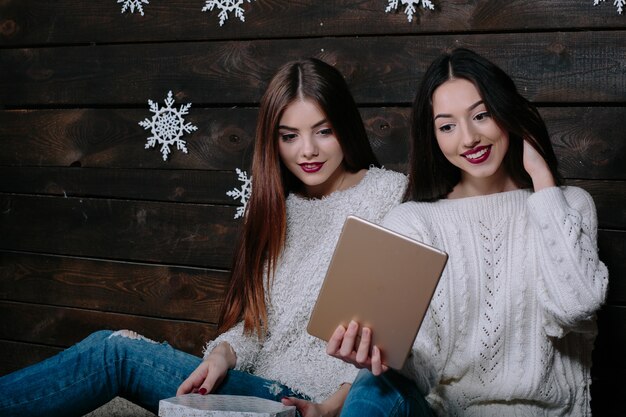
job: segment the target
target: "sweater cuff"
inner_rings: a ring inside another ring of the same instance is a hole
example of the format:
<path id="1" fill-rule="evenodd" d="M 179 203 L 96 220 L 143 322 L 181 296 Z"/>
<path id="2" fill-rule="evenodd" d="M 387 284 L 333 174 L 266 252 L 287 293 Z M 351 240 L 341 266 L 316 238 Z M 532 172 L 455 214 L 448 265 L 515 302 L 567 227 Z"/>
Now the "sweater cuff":
<path id="1" fill-rule="evenodd" d="M 556 187 L 549 187 L 534 193 L 528 198 L 528 204 L 533 213 L 541 220 L 540 226 L 543 228 L 547 228 L 549 219 L 550 219 L 550 213 L 554 212 L 554 207 L 559 207 L 566 208 L 568 205 L 563 192 L 559 187 L 555 186 Z"/>
<path id="2" fill-rule="evenodd" d="M 235 353 L 237 360 L 236 365 L 234 369 L 246 371 L 250 370 L 255 357 L 259 350 L 260 346 L 255 336 L 253 335 L 247 336 L 243 334 L 243 327 L 240 323 L 210 342 L 208 342 L 204 350 L 204 359 L 206 359 L 213 349 L 222 342 L 227 342 L 231 347 Z"/>

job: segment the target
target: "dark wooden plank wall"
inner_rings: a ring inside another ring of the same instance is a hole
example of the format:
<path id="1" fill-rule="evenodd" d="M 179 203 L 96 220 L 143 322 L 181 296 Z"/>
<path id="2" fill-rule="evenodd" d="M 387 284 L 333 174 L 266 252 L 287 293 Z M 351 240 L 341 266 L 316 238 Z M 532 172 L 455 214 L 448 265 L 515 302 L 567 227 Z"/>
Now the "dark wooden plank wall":
<path id="1" fill-rule="evenodd" d="M 611 273 L 609 301 L 599 316 L 600 331 L 594 356 L 593 408 L 596 416 L 623 416 L 626 406 L 613 400 L 626 395 L 621 376 L 626 370 L 626 265 L 626 144 L 626 15 L 619 15 L 611 0 L 594 6 L 592 0 L 435 1 L 436 11 L 419 11 L 411 24 L 403 12 L 385 13 L 386 0 L 318 1 L 257 0 L 245 5 L 245 24 L 233 15 L 220 28 L 217 11 L 202 13 L 203 0 L 153 1 L 144 7 L 144 14 L 124 12 L 116 1 L 87 2 L 76 0 L 4 0 L 0 4 L 0 309 L 0 375 L 48 356 L 100 328 L 132 328 L 154 339 L 164 339 L 184 350 L 199 354 L 204 341 L 215 335 L 217 317 L 240 221 L 233 219 L 237 205 L 225 192 L 239 186 L 235 168 L 248 169 L 258 100 L 275 68 L 287 60 L 314 55 L 336 65 L 345 75 L 362 110 L 374 149 L 386 167 L 406 171 L 409 106 L 418 82 L 428 63 L 446 47 L 467 46 L 485 55 L 508 71 L 528 98 L 537 103 L 548 124 L 563 171 L 570 182 L 591 191 L 598 207 L 600 252 Z M 185 119 L 199 128 L 186 136 L 189 154 L 175 151 L 165 163 L 156 149 L 144 150 L 148 133 L 137 123 L 150 116 L 147 100 L 162 104 L 171 89 L 177 104 L 194 103 Z"/>

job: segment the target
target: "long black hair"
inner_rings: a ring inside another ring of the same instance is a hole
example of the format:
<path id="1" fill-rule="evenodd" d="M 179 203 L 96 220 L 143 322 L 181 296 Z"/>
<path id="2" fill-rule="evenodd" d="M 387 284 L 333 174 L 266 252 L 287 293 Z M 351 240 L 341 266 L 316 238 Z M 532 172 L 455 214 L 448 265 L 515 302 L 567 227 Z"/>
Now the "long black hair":
<path id="1" fill-rule="evenodd" d="M 557 185 L 563 182 L 557 168 L 557 161 L 545 123 L 534 105 L 520 95 L 512 79 L 500 68 L 485 58 L 470 50 L 459 47 L 451 52 L 442 54 L 432 62 L 423 77 L 413 104 L 411 123 L 411 145 L 409 179 L 408 187 L 404 197 L 405 201 L 432 201 L 445 198 L 460 180 L 461 172 L 459 168 L 450 163 L 442 153 L 436 140 L 432 102 L 434 90 L 450 79 L 465 79 L 474 84 L 481 96 L 487 109 L 500 128 L 509 133 L 509 148 L 502 163 L 516 185 L 521 188 L 532 188 L 532 180 L 523 166 L 523 143 L 526 139 L 540 154 L 546 161 Z"/>

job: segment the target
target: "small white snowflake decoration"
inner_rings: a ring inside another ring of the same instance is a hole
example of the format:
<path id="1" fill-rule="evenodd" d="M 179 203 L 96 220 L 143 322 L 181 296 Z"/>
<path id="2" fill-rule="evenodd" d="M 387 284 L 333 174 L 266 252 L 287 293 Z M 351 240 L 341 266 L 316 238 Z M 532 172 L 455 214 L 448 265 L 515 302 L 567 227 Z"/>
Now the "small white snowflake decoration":
<path id="1" fill-rule="evenodd" d="M 421 5 L 424 9 L 429 8 L 427 9 L 434 10 L 434 4 L 429 0 L 388 0 L 388 5 L 385 11 L 386 13 L 397 10 L 399 1 L 402 5 L 406 5 L 405 13 L 407 14 L 407 18 L 409 22 L 412 22 L 413 16 L 416 12 L 421 3 Z"/>
<path id="2" fill-rule="evenodd" d="M 612 3 L 616 6 L 618 14 L 622 14 L 623 10 L 626 5 L 626 0 L 614 0 L 614 3 Z M 606 0 L 594 0 L 594 6 L 598 5 L 600 2 L 600 1 L 604 2 Z"/>
<path id="3" fill-rule="evenodd" d="M 170 145 L 176 144 L 178 150 L 187 153 L 186 142 L 181 139 L 182 135 L 197 130 L 197 127 L 189 123 L 185 123 L 183 116 L 187 114 L 192 103 L 181 105 L 180 109 L 176 109 L 172 107 L 175 101 L 172 96 L 172 91 L 170 90 L 165 101 L 166 107 L 159 108 L 158 103 L 148 100 L 150 111 L 154 114 L 151 119 L 146 118 L 138 124 L 146 129 L 150 129 L 152 136 L 148 138 L 144 148 L 155 147 L 156 143 L 160 143 L 163 160 L 166 161 L 170 150 Z"/>
<path id="4" fill-rule="evenodd" d="M 230 190 L 226 194 L 234 199 L 238 199 L 242 206 L 237 207 L 237 210 L 234 219 L 238 218 L 243 217 L 246 209 L 247 203 L 251 195 L 252 177 L 248 178 L 246 170 L 245 172 L 236 167 L 236 172 L 238 175 L 238 180 L 242 182 L 241 188 Z"/>
<path id="5" fill-rule="evenodd" d="M 131 13 L 134 13 L 135 9 L 136 8 L 143 17 L 144 13 L 142 4 L 149 4 L 149 0 L 118 0 L 117 3 L 123 3 L 123 7 L 122 8 L 121 13 L 124 13 L 129 7 Z"/>
<path id="6" fill-rule="evenodd" d="M 211 11 L 215 8 L 218 8 L 220 11 L 219 16 L 220 21 L 219 23 L 222 27 L 224 23 L 228 18 L 228 14 L 231 12 L 235 12 L 235 17 L 237 17 L 243 22 L 245 21 L 244 10 L 241 6 L 243 5 L 245 0 L 206 0 L 205 6 L 202 9 L 202 11 Z M 248 4 L 253 0 L 247 0 Z"/>

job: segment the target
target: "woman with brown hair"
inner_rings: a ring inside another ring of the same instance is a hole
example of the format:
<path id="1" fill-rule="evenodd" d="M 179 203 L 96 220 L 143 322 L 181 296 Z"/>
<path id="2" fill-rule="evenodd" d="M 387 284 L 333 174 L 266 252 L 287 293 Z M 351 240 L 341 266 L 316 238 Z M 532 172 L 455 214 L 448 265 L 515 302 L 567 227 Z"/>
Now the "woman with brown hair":
<path id="1" fill-rule="evenodd" d="M 159 399 L 192 392 L 258 396 L 295 405 L 303 416 L 338 415 L 357 370 L 352 366 L 326 355 L 324 342 L 306 333 L 306 326 L 345 219 L 350 213 L 378 223 L 401 200 L 406 184 L 405 175 L 381 169 L 371 148 L 358 110 L 342 75 L 330 65 L 314 58 L 283 65 L 271 81 L 260 105 L 252 169 L 253 183 L 242 232 L 235 254 L 230 287 L 223 309 L 220 329 L 223 333 L 206 346 L 204 359 L 178 351 L 165 344 L 158 344 L 129 332 L 98 332 L 59 355 L 0 379 L 0 415 L 9 415 L 81 415 L 118 395 L 156 412 Z"/>

